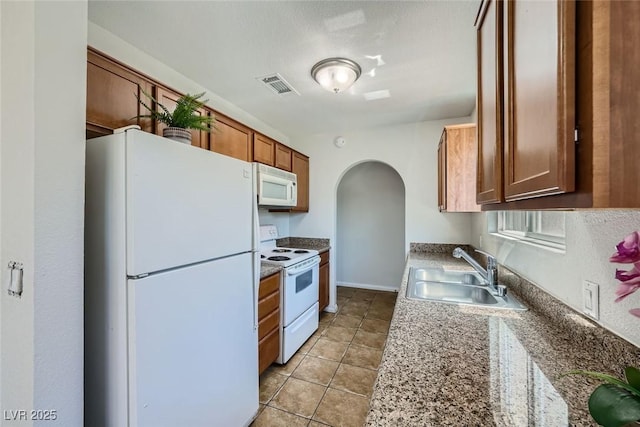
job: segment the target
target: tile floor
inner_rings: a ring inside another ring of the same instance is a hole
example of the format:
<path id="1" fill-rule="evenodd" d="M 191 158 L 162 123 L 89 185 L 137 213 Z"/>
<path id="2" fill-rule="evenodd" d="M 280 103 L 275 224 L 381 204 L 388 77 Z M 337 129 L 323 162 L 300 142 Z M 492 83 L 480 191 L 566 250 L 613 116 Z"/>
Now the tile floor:
<path id="1" fill-rule="evenodd" d="M 286 365 L 273 365 L 260 376 L 260 413 L 251 426 L 258 427 L 287 427 L 306 426 L 361 427 L 364 423 L 369 407 L 369 402 L 384 347 L 397 294 L 393 292 L 383 292 L 337 287 L 338 313 L 322 313 L 319 328 L 290 360 Z"/>

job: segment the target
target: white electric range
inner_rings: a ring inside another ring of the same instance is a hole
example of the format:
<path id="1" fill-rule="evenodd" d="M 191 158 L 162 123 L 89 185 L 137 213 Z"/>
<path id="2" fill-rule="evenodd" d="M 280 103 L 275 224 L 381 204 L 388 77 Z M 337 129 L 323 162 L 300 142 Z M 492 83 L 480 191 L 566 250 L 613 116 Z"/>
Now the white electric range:
<path id="1" fill-rule="evenodd" d="M 260 250 L 262 263 L 277 265 L 283 267 L 283 272 L 281 276 L 280 303 L 281 310 L 280 333 L 280 354 L 276 362 L 282 364 L 287 362 L 291 357 L 318 328 L 319 267 L 320 259 L 316 250 L 276 247 L 276 240 L 278 236 L 277 228 L 273 225 L 260 226 L 261 243 Z"/>

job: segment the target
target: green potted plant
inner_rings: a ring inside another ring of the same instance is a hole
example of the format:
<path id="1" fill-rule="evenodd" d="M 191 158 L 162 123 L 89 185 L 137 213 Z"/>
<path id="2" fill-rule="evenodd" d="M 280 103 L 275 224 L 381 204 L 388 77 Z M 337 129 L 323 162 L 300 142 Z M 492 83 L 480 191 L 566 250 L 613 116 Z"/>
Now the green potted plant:
<path id="1" fill-rule="evenodd" d="M 142 90 L 142 93 L 158 107 L 153 110 L 137 93 L 135 95 L 138 101 L 150 114 L 136 116 L 137 118 L 144 117 L 159 121 L 167 126 L 163 130 L 163 136 L 175 140 L 189 144 L 191 143 L 191 133 L 188 129 L 193 129 L 208 132 L 215 128 L 215 117 L 197 114 L 196 111 L 202 107 L 208 100 L 200 100 L 205 92 L 193 95 L 187 94 L 180 97 L 177 101 L 175 109 L 171 111 L 166 107 L 156 100 L 153 96 Z"/>

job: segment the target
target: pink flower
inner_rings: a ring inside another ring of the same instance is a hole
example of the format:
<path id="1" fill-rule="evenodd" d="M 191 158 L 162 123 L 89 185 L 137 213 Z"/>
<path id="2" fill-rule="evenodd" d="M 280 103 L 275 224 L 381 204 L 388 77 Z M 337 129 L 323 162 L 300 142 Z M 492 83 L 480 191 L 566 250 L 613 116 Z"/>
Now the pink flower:
<path id="1" fill-rule="evenodd" d="M 618 296 L 615 300 L 615 302 L 619 302 L 625 298 L 629 295 L 640 289 L 640 283 L 630 284 L 625 283 L 627 282 L 621 282 L 616 290 L 616 295 Z"/>
<path id="2" fill-rule="evenodd" d="M 640 308 L 636 308 L 629 310 L 629 313 L 637 317 L 640 317 Z"/>
<path id="3" fill-rule="evenodd" d="M 617 252 L 612 255 L 609 260 L 610 262 L 627 263 L 632 263 L 640 261 L 640 234 L 638 231 L 634 231 L 623 239 L 616 247 Z"/>
<path id="4" fill-rule="evenodd" d="M 616 269 L 616 273 L 615 275 L 616 279 L 626 283 L 627 284 L 634 284 L 640 282 L 640 262 L 637 262 L 632 269 L 628 271 L 620 270 Z"/>

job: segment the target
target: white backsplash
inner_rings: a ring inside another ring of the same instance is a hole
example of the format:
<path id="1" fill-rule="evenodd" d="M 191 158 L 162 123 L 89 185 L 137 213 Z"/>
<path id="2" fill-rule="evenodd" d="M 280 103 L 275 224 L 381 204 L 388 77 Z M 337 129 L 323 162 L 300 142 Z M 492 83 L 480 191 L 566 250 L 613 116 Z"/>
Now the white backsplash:
<path id="1" fill-rule="evenodd" d="M 290 237 L 290 231 L 289 218 L 290 214 L 287 212 L 269 212 L 268 209 L 262 209 L 262 208 L 258 210 L 259 220 L 260 225 L 272 224 L 276 226 L 280 237 Z"/>
<path id="2" fill-rule="evenodd" d="M 640 307 L 640 292 L 631 295 L 618 304 L 614 302 L 617 283 L 615 276 L 616 268 L 628 270 L 632 266 L 609 263 L 608 258 L 613 254 L 615 245 L 631 232 L 640 229 L 640 211 L 636 210 L 594 210 L 566 212 L 566 253 L 561 254 L 538 247 L 501 238 L 487 232 L 487 213 L 472 214 L 472 244 L 495 255 L 500 263 L 543 289 L 578 311 L 582 312 L 583 294 L 582 288 L 584 279 L 600 285 L 600 315 L 599 324 L 640 347 L 640 319 L 628 313 L 629 308 Z"/>

